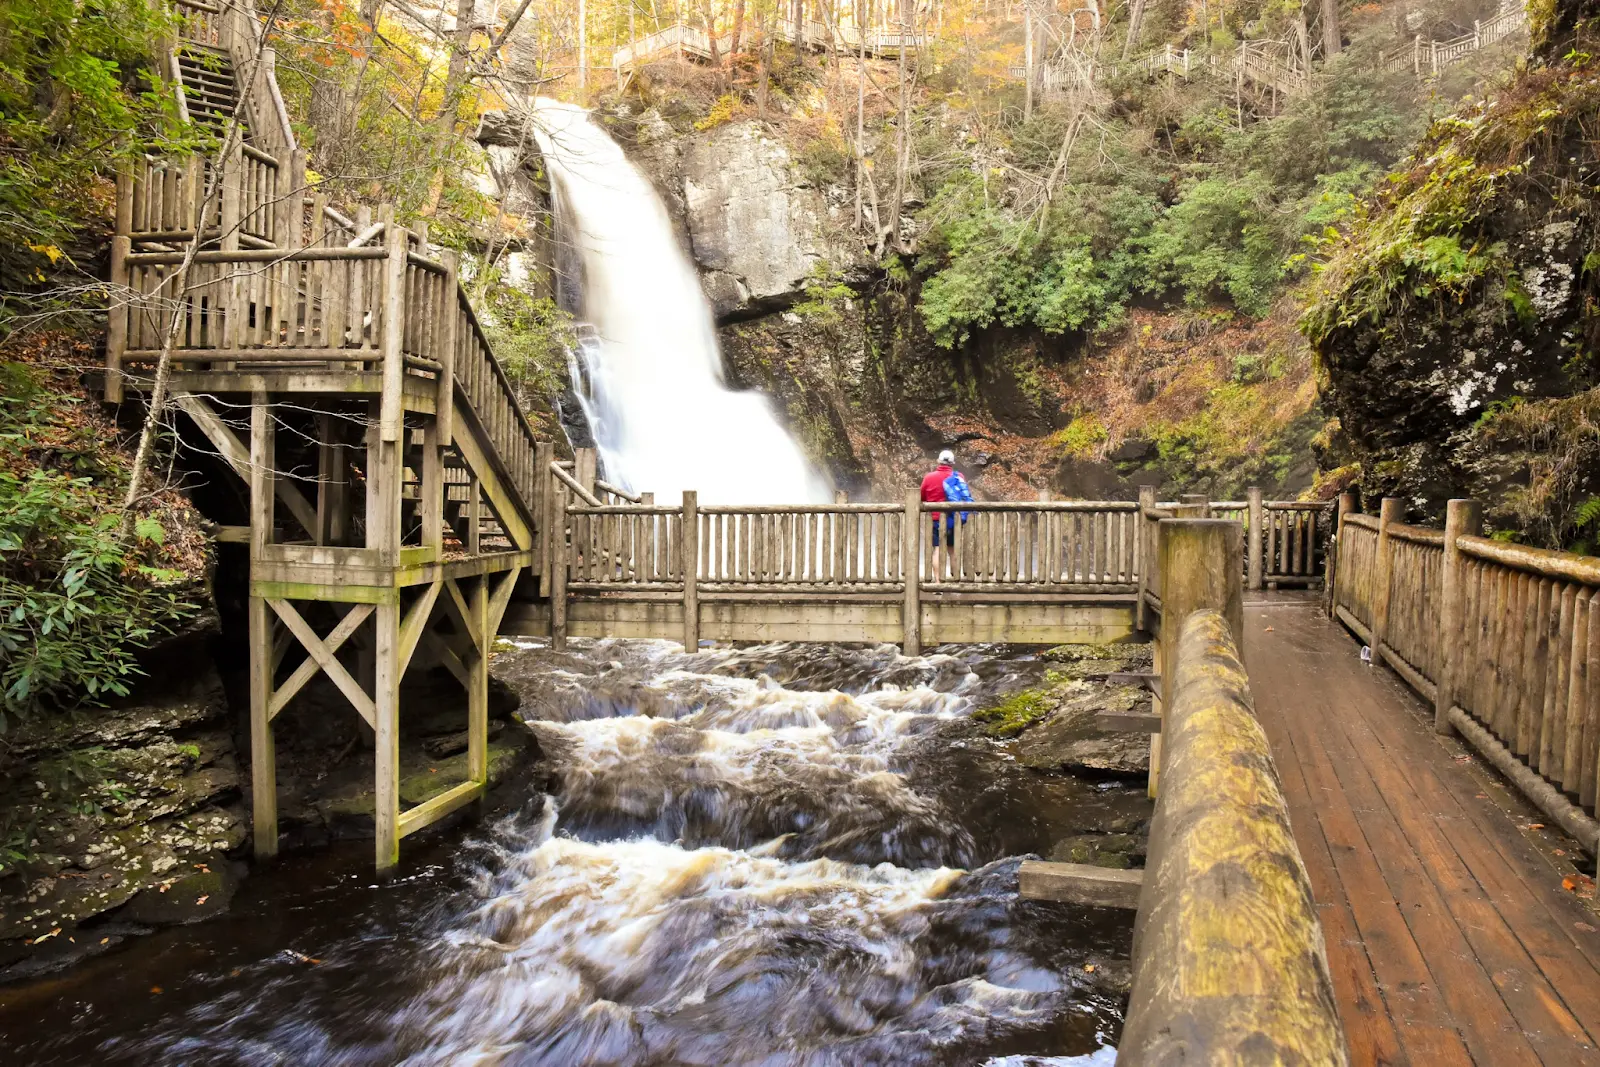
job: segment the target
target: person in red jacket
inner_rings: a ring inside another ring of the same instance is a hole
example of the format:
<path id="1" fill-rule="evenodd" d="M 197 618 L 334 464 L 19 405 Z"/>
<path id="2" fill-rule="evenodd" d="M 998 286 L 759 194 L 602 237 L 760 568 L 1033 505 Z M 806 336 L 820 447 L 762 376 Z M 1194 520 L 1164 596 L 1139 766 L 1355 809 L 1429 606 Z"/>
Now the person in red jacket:
<path id="1" fill-rule="evenodd" d="M 921 483 L 921 500 L 925 502 L 943 503 L 949 501 L 968 501 L 972 499 L 964 478 L 954 468 L 955 458 L 953 452 L 947 449 L 940 452 L 936 469 L 925 475 Z M 931 512 L 933 553 L 932 571 L 935 581 L 947 574 L 948 561 L 943 550 L 953 549 L 955 532 L 956 512 Z M 941 517 L 944 525 L 943 536 L 941 540 Z M 955 492 L 950 492 L 953 485 Z"/>

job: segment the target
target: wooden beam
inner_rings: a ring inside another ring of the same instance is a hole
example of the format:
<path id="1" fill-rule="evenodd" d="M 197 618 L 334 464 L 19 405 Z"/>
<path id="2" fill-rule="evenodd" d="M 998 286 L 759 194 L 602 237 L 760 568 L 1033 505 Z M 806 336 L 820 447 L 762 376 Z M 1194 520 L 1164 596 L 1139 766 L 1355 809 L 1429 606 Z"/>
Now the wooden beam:
<path id="1" fill-rule="evenodd" d="M 379 419 L 380 439 L 387 444 L 400 442 L 403 427 L 402 384 L 405 376 L 403 362 L 403 340 L 405 307 L 404 296 L 408 233 L 406 229 L 389 222 L 385 234 L 385 257 L 381 267 L 382 303 L 379 310 L 381 319 L 382 389 Z"/>
<path id="2" fill-rule="evenodd" d="M 270 648 L 272 639 L 270 614 L 263 598 L 253 596 L 249 598 L 250 704 L 252 827 L 254 855 L 260 861 L 277 855 L 278 829 L 276 794 L 275 743 L 268 706 L 271 689 Z"/>
<path id="3" fill-rule="evenodd" d="M 919 587 L 921 568 L 921 538 L 925 529 L 921 508 L 920 490 L 914 489 L 908 491 L 905 501 L 902 536 L 903 599 L 902 604 L 902 651 L 907 656 L 918 656 L 921 652 L 921 601 Z"/>
<path id="4" fill-rule="evenodd" d="M 401 625 L 399 637 L 399 672 L 402 677 L 411 660 L 422 634 L 426 628 L 443 582 L 435 582 L 426 588 L 407 613 Z"/>
<path id="5" fill-rule="evenodd" d="M 471 688 L 471 673 L 443 636 L 435 631 L 429 630 L 422 635 L 422 641 L 427 644 L 430 650 L 450 671 L 465 688 Z"/>
<path id="6" fill-rule="evenodd" d="M 494 639 L 508 607 L 516 585 L 522 570 L 520 566 L 507 571 L 493 592 L 488 605 L 484 632 L 485 638 L 485 651 L 492 647 Z"/>
<path id="7" fill-rule="evenodd" d="M 240 477 L 248 481 L 250 477 L 250 453 L 233 432 L 217 415 L 205 399 L 192 393 L 176 393 L 173 402 L 190 417 L 202 431 L 219 454 Z M 317 512 L 294 485 L 274 476 L 273 480 L 275 492 L 306 531 L 314 537 L 318 529 Z"/>
<path id="8" fill-rule="evenodd" d="M 679 541 L 681 556 L 679 563 L 683 584 L 683 629 L 682 640 L 685 652 L 693 653 L 698 650 L 700 637 L 698 580 L 699 544 L 698 490 L 685 490 L 682 495 L 682 520 Z"/>
<path id="9" fill-rule="evenodd" d="M 270 697 L 267 711 L 269 719 L 276 717 L 293 697 L 321 668 L 320 661 L 308 652 L 307 659 L 301 663 L 285 682 Z M 373 604 L 354 604 L 324 642 L 325 649 L 331 655 L 337 651 L 373 611 Z"/>
<path id="10" fill-rule="evenodd" d="M 266 601 L 312 657 L 368 723 L 376 728 L 374 702 L 337 659 L 324 642 L 306 622 L 289 601 L 273 598 Z M 397 610 L 397 606 L 385 604 L 377 607 Z"/>
<path id="11" fill-rule="evenodd" d="M 458 583 L 453 579 L 446 579 L 443 584 L 448 595 L 445 601 L 445 608 L 474 647 L 482 644 L 482 636 L 475 623 L 472 611 L 460 591 Z"/>
<path id="12" fill-rule="evenodd" d="M 1127 712 L 1113 712 L 1103 711 L 1096 714 L 1096 725 L 1100 730 L 1119 732 L 1141 732 L 1149 734 L 1158 734 L 1161 729 L 1161 715 L 1153 713 Z"/>
<path id="13" fill-rule="evenodd" d="M 419 805 L 399 813 L 397 823 L 397 837 L 402 838 L 418 831 L 434 823 L 480 797 L 485 788 L 485 783 L 477 781 L 468 781 L 459 784 Z"/>
<path id="14" fill-rule="evenodd" d="M 375 662 L 373 692 L 373 714 L 375 737 L 374 773 L 375 863 L 380 873 L 398 864 L 400 835 L 399 820 L 399 689 L 401 672 L 398 660 L 399 604 L 383 604 L 376 607 L 374 628 L 375 644 Z M 384 447 L 397 448 L 398 442 Z"/>
<path id="15" fill-rule="evenodd" d="M 1120 870 L 1080 864 L 1027 860 L 1022 863 L 1019 872 L 1019 896 L 1025 899 L 1058 902 L 1100 907 L 1113 907 L 1131 910 L 1138 909 L 1145 874 L 1144 870 Z"/>

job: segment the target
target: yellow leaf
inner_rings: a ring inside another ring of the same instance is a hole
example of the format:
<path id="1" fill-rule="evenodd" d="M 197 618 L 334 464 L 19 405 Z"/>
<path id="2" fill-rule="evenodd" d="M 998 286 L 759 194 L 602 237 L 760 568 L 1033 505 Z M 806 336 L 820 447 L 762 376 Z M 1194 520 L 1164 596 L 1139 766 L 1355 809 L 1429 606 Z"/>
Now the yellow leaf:
<path id="1" fill-rule="evenodd" d="M 57 247 L 52 244 L 40 245 L 30 243 L 28 246 L 34 252 L 45 255 L 50 261 L 53 264 L 60 260 L 64 253 Z"/>

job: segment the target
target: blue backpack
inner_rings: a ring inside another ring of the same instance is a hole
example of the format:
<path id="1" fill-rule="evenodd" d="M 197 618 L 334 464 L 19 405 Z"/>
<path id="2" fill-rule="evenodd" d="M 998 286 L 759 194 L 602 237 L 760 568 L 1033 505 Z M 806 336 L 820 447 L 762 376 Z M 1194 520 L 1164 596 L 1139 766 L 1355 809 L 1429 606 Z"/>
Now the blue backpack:
<path id="1" fill-rule="evenodd" d="M 974 502 L 968 484 L 959 471 L 952 471 L 943 483 L 946 501 L 959 503 L 966 502 Z M 970 513 L 966 511 L 961 511 L 960 517 L 963 524 L 967 523 Z"/>

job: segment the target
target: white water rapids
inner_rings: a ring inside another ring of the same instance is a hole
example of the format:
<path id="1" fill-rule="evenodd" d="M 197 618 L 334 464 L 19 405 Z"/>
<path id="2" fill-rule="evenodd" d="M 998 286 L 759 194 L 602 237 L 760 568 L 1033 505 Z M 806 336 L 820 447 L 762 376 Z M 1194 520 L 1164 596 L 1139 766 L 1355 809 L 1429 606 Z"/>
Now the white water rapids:
<path id="1" fill-rule="evenodd" d="M 208 955 L 186 970 L 188 1008 L 95 1047 L 93 1063 L 410 1065 L 414 1067 L 745 1067 L 1109 1067 L 1122 998 L 1097 983 L 1108 962 L 1127 955 L 1127 917 L 1018 900 L 1018 858 L 1059 832 L 1060 797 L 1070 795 L 1068 820 L 1101 801 L 1147 810 L 1142 786 L 1045 779 L 1019 769 L 962 728 L 973 705 L 1039 676 L 1043 665 L 988 658 L 982 650 L 906 659 L 893 650 L 780 645 L 685 654 L 671 642 L 580 642 L 562 654 L 533 641 L 496 655 L 496 677 L 522 697 L 518 714 L 536 734 L 550 776 L 528 783 L 516 808 L 448 866 L 415 867 L 387 896 L 363 874 L 340 899 L 314 893 L 266 925 L 267 953 L 234 966 Z"/>
<path id="2" fill-rule="evenodd" d="M 534 103 L 534 131 L 551 176 L 566 239 L 575 244 L 582 263 L 582 318 L 593 330 L 578 346 L 590 388 L 578 392 L 609 476 L 635 490 L 653 491 L 661 503 L 674 502 L 682 490 L 695 489 L 707 503 L 821 503 L 832 499 L 828 486 L 781 424 L 765 396 L 727 388 L 711 313 L 694 269 L 676 240 L 666 210 L 647 178 L 625 157 L 621 148 L 578 106 L 541 98 Z"/>

